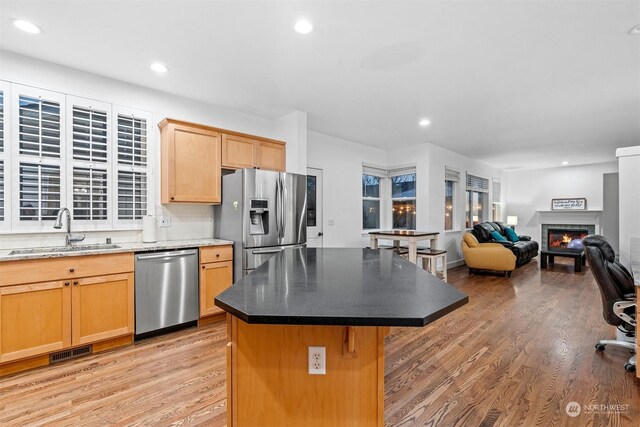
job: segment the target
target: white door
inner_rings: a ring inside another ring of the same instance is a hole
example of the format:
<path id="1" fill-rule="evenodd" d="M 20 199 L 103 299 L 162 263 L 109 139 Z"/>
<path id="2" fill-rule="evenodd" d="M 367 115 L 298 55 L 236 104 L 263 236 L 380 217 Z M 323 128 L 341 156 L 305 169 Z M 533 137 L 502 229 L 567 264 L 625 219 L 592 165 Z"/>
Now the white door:
<path id="1" fill-rule="evenodd" d="M 323 247 L 322 239 L 323 233 L 323 224 L 322 215 L 323 199 L 322 170 L 314 168 L 307 168 L 307 175 L 307 247 Z"/>

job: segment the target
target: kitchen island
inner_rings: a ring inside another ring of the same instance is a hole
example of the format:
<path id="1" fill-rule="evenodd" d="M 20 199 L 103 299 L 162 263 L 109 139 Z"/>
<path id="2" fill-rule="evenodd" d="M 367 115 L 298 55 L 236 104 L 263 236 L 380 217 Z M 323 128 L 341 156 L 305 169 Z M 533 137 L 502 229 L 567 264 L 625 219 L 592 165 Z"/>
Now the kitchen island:
<path id="1" fill-rule="evenodd" d="M 214 303 L 227 312 L 227 365 L 228 425 L 233 427 L 252 426 L 382 426 L 384 421 L 384 339 L 391 326 L 425 326 L 468 302 L 467 296 L 390 251 L 363 249 L 327 249 L 303 248 L 282 251 L 217 297 Z M 314 360 L 318 347 L 325 350 L 319 361 Z M 310 374 L 310 368 L 324 369 L 325 374 Z"/>

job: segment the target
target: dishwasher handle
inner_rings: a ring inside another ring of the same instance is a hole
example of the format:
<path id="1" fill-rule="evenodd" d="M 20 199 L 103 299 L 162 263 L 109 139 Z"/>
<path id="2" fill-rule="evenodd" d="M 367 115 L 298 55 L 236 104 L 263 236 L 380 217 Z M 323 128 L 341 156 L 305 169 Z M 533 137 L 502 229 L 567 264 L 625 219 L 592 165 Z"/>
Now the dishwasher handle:
<path id="1" fill-rule="evenodd" d="M 172 258 L 188 256 L 193 255 L 197 255 L 197 250 L 193 250 L 179 251 L 174 251 L 155 254 L 145 255 L 136 255 L 137 260 L 146 260 L 166 258 Z"/>

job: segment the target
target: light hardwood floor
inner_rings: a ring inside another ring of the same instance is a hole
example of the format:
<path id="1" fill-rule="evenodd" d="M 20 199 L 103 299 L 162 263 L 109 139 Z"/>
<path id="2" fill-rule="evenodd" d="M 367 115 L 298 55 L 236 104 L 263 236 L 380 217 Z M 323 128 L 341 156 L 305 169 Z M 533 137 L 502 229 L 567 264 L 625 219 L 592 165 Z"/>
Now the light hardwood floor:
<path id="1" fill-rule="evenodd" d="M 389 426 L 552 426 L 639 426 L 640 382 L 622 368 L 629 353 L 612 348 L 599 355 L 594 349 L 595 340 L 615 333 L 603 322 L 598 289 L 588 268 L 583 273 L 573 274 L 572 265 L 561 260 L 548 271 L 540 271 L 535 261 L 514 272 L 511 279 L 488 275 L 468 276 L 465 267 L 449 271 L 449 283 L 470 295 L 470 304 L 424 328 L 394 328 L 386 343 L 385 391 L 385 424 Z M 133 346 L 22 373 L 0 379 L 0 426 L 44 425 L 53 426 L 151 425 L 165 426 L 223 426 L 226 420 L 225 371 L 225 324 L 215 324 L 144 341 Z M 627 410 L 608 412 L 589 411 L 586 405 L 613 405 L 629 405 Z M 566 415 L 565 406 L 572 401 L 582 404 L 582 413 L 574 419 Z"/>

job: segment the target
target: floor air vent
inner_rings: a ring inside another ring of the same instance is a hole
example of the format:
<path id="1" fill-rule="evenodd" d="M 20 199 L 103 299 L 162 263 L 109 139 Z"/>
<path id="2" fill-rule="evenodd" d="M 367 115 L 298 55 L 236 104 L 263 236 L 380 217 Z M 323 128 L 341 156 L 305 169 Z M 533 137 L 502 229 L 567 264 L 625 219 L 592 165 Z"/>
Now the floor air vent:
<path id="1" fill-rule="evenodd" d="M 51 354 L 49 362 L 52 363 L 60 362 L 66 360 L 82 356 L 88 354 L 92 353 L 92 345 L 88 345 L 83 347 L 66 350 Z"/>

